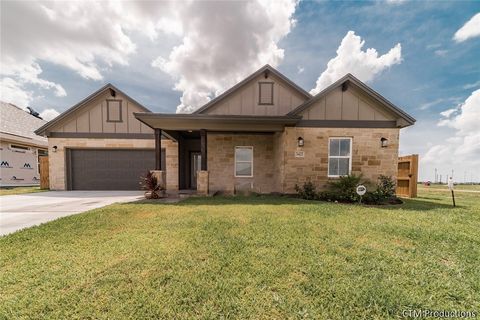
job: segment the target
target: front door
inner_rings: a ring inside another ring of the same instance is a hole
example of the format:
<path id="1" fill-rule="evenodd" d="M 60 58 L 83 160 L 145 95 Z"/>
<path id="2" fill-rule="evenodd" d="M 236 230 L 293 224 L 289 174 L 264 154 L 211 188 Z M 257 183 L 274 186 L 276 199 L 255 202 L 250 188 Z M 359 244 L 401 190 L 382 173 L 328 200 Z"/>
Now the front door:
<path id="1" fill-rule="evenodd" d="M 190 157 L 190 169 L 191 167 L 190 174 L 190 185 L 191 189 L 196 189 L 197 187 L 197 171 L 199 171 L 201 167 L 201 153 L 199 152 L 191 152 Z"/>

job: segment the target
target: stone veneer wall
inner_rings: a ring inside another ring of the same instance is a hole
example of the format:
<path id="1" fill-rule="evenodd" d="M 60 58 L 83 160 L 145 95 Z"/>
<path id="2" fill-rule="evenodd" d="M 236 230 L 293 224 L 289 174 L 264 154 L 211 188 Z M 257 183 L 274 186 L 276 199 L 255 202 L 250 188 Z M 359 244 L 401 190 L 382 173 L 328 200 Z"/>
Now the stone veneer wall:
<path id="1" fill-rule="evenodd" d="M 262 193 L 281 192 L 281 187 L 279 179 L 279 165 L 277 165 L 276 150 L 278 136 L 271 134 L 252 134 L 248 135 L 215 133 L 209 132 L 207 135 L 207 155 L 209 178 L 209 192 L 223 191 L 227 193 L 232 193 L 236 190 L 242 189 L 247 190 L 251 184 L 251 190 L 257 192 Z M 253 146 L 253 178 L 235 177 L 234 170 L 234 155 L 236 146 Z"/>
<path id="2" fill-rule="evenodd" d="M 283 193 L 294 193 L 295 184 L 301 185 L 309 179 L 320 189 L 323 189 L 328 180 L 336 178 L 328 178 L 328 143 L 329 137 L 352 137 L 352 173 L 358 174 L 362 172 L 364 177 L 375 183 L 380 174 L 396 177 L 397 171 L 399 140 L 399 128 L 314 128 L 286 127 L 284 133 L 284 174 L 282 188 Z M 379 142 L 382 137 L 388 138 L 388 147 L 382 149 Z M 297 140 L 300 136 L 304 138 L 304 147 L 297 147 Z M 304 151 L 304 158 L 295 158 L 295 153 L 297 151 Z"/>
<path id="3" fill-rule="evenodd" d="M 49 168 L 50 190 L 65 190 L 66 186 L 65 165 L 66 167 L 65 148 L 126 148 L 130 149 L 141 148 L 150 148 L 154 149 L 154 139 L 104 139 L 82 138 L 49 138 Z M 166 154 L 166 170 L 167 190 L 178 190 L 178 144 L 170 140 L 162 140 L 162 148 L 165 148 Z M 53 146 L 58 146 L 57 152 L 53 152 Z"/>

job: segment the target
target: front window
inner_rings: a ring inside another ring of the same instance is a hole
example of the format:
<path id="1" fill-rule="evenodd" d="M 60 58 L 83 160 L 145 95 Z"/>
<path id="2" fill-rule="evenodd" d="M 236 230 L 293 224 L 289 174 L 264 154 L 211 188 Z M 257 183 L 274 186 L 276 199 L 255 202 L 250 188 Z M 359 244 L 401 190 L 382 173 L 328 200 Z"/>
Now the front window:
<path id="1" fill-rule="evenodd" d="M 351 168 L 351 162 L 352 138 L 330 138 L 329 141 L 328 167 L 328 177 L 337 177 L 346 175 L 350 174 Z"/>
<path id="2" fill-rule="evenodd" d="M 245 146 L 235 147 L 235 177 L 253 177 L 253 147 Z"/>

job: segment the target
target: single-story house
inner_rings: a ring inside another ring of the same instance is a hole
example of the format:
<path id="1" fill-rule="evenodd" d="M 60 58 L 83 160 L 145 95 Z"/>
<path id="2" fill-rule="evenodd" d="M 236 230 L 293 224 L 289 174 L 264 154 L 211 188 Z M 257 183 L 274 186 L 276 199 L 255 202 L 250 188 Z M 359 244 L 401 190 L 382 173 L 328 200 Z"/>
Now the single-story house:
<path id="1" fill-rule="evenodd" d="M 34 115 L 34 111 L 28 112 L 12 104 L 0 101 L 0 187 L 25 186 L 30 186 L 39 185 L 40 181 L 39 162 L 39 156 L 47 156 L 47 151 L 48 145 L 47 138 L 37 135 L 33 132 L 47 122 Z"/>
<path id="2" fill-rule="evenodd" d="M 320 188 L 329 180 L 351 173 L 363 173 L 364 177 L 375 181 L 379 174 L 396 177 L 400 129 L 413 124 L 416 120 L 349 73 L 316 95 L 311 95 L 272 67 L 267 64 L 239 83 L 190 114 L 153 113 L 113 85 L 108 84 L 36 131 L 48 138 L 50 154 L 50 188 L 56 190 L 138 189 L 139 177 L 152 169 L 168 191 L 191 190 L 204 194 L 220 191 L 230 193 L 242 190 L 250 190 L 261 193 L 293 193 L 295 185 L 310 180 Z"/>

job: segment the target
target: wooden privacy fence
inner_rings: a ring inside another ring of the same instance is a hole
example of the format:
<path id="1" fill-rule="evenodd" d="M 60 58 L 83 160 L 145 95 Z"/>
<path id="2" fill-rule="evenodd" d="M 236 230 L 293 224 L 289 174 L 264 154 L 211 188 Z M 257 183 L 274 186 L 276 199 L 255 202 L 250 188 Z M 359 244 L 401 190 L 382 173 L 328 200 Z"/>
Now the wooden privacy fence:
<path id="1" fill-rule="evenodd" d="M 39 156 L 40 170 L 40 188 L 43 189 L 49 189 L 49 161 L 48 156 L 41 156 L 40 158 Z"/>
<path id="2" fill-rule="evenodd" d="M 418 155 L 416 154 L 400 157 L 398 159 L 397 188 L 396 189 L 397 196 L 406 197 L 412 198 L 417 197 L 417 191 L 418 169 Z"/>

